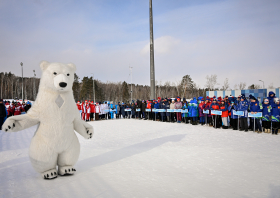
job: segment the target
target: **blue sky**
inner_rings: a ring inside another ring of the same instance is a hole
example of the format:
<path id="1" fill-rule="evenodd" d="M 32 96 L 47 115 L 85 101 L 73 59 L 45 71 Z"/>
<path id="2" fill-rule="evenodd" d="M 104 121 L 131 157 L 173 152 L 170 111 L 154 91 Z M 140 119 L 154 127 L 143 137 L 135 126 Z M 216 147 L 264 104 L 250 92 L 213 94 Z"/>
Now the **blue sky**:
<path id="1" fill-rule="evenodd" d="M 32 0 L 26 1 L 0 0 L 0 71 L 8 72 L 10 71 L 21 76 L 20 62 L 24 62 L 24 76 L 32 77 L 34 68 L 39 77 L 41 73 L 39 66 L 40 61 L 45 60 L 52 62 L 76 63 L 78 77 L 89 76 L 94 73 L 95 77 L 104 82 L 109 81 L 130 81 L 129 72 L 129 65 L 133 67 L 133 82 L 137 84 L 149 84 L 149 0 L 118 0 L 80 1 L 64 0 L 48 1 Z M 266 85 L 272 84 L 276 87 L 280 87 L 280 77 L 279 73 L 280 65 L 280 0 L 256 0 L 246 1 L 242 0 L 222 1 L 153 0 L 156 80 L 160 82 L 171 81 L 175 82 L 181 79 L 183 75 L 189 74 L 200 87 L 204 87 L 206 80 L 206 75 L 217 74 L 220 87 L 228 77 L 231 87 L 240 82 L 246 82 L 247 86 L 254 83 L 260 84 L 259 80 L 264 80 Z"/>

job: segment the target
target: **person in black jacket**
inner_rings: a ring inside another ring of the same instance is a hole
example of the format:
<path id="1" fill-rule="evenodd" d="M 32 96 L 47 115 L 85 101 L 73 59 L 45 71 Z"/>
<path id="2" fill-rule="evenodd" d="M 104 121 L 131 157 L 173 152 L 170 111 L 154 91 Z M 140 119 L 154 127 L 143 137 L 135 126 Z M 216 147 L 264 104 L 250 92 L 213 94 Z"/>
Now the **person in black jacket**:
<path id="1" fill-rule="evenodd" d="M 141 109 L 142 113 L 144 119 L 147 120 L 147 114 L 145 110 L 146 108 L 146 101 L 143 100 L 141 105 Z"/>
<path id="2" fill-rule="evenodd" d="M 0 99 L 0 130 L 2 130 L 2 126 L 4 122 L 5 117 L 7 116 L 6 109 L 5 105 L 3 103 L 3 99 Z"/>

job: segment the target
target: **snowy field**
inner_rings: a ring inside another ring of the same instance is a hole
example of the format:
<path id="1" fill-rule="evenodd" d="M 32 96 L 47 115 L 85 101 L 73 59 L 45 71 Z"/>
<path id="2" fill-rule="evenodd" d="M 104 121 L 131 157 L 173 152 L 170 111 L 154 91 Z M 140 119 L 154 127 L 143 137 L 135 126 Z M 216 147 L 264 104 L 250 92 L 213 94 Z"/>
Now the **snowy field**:
<path id="1" fill-rule="evenodd" d="M 204 198 L 268 198 L 280 197 L 280 136 L 273 136 L 269 134 L 246 133 L 237 131 L 217 129 L 207 127 L 138 120 L 109 120 L 105 121 L 90 122 L 94 127 L 95 133 L 92 140 L 85 140 L 79 135 L 81 146 L 81 155 L 76 165 L 77 173 L 73 176 L 66 176 L 51 180 L 43 180 L 40 175 L 34 171 L 28 157 L 28 148 L 36 127 L 16 133 L 5 133 L 0 130 L 0 197 L 18 197 L 22 198 L 39 197 L 65 197 L 69 198 L 86 197 L 104 197 L 112 198 L 123 197 L 178 198 Z"/>

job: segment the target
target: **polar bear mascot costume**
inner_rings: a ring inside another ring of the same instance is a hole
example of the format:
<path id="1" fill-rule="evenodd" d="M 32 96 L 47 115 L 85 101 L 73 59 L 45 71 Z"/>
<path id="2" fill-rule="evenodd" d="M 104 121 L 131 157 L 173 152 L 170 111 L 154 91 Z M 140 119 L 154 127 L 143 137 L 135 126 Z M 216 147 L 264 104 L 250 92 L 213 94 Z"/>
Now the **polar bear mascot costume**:
<path id="1" fill-rule="evenodd" d="M 80 144 L 74 130 L 86 139 L 90 139 L 93 134 L 93 127 L 82 120 L 73 97 L 72 87 L 74 79 L 74 73 L 76 69 L 74 64 L 51 63 L 44 61 L 40 65 L 42 72 L 38 95 L 36 100 L 27 114 L 9 117 L 5 122 L 2 128 L 7 132 L 15 132 L 20 131 L 35 125 L 39 123 L 37 130 L 32 139 L 29 151 L 30 160 L 35 170 L 40 173 L 44 179 L 52 179 L 57 177 L 57 175 L 65 175 L 74 174 L 75 170 L 74 166 L 78 159 L 80 151 Z"/>

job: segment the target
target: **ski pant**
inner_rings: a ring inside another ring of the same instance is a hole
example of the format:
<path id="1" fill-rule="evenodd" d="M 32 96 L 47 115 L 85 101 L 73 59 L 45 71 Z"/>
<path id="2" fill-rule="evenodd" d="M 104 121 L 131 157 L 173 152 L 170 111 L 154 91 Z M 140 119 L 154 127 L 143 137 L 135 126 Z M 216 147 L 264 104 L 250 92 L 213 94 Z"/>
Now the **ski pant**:
<path id="1" fill-rule="evenodd" d="M 214 128 L 220 128 L 220 118 L 219 117 L 221 116 L 215 115 L 214 114 L 212 120 L 213 118 L 213 124 Z"/>
<path id="2" fill-rule="evenodd" d="M 222 120 L 223 126 L 228 126 L 228 117 L 222 117 Z"/>
<path id="3" fill-rule="evenodd" d="M 230 118 L 230 125 L 232 126 L 233 130 L 237 130 L 237 125 L 238 119 L 236 119 Z"/>
<path id="4" fill-rule="evenodd" d="M 181 113 L 180 112 L 176 112 L 177 121 L 181 122 Z"/>
<path id="5" fill-rule="evenodd" d="M 272 128 L 271 127 L 271 121 L 262 121 L 262 124 L 263 128 L 268 129 Z"/>
<path id="6" fill-rule="evenodd" d="M 244 131 L 242 130 L 248 131 L 248 121 L 247 117 L 243 117 L 241 118 L 240 119 L 240 130 L 241 130 Z"/>
<path id="7" fill-rule="evenodd" d="M 205 123 L 205 118 L 206 117 L 202 116 L 200 118 L 200 123 L 203 124 Z"/>

